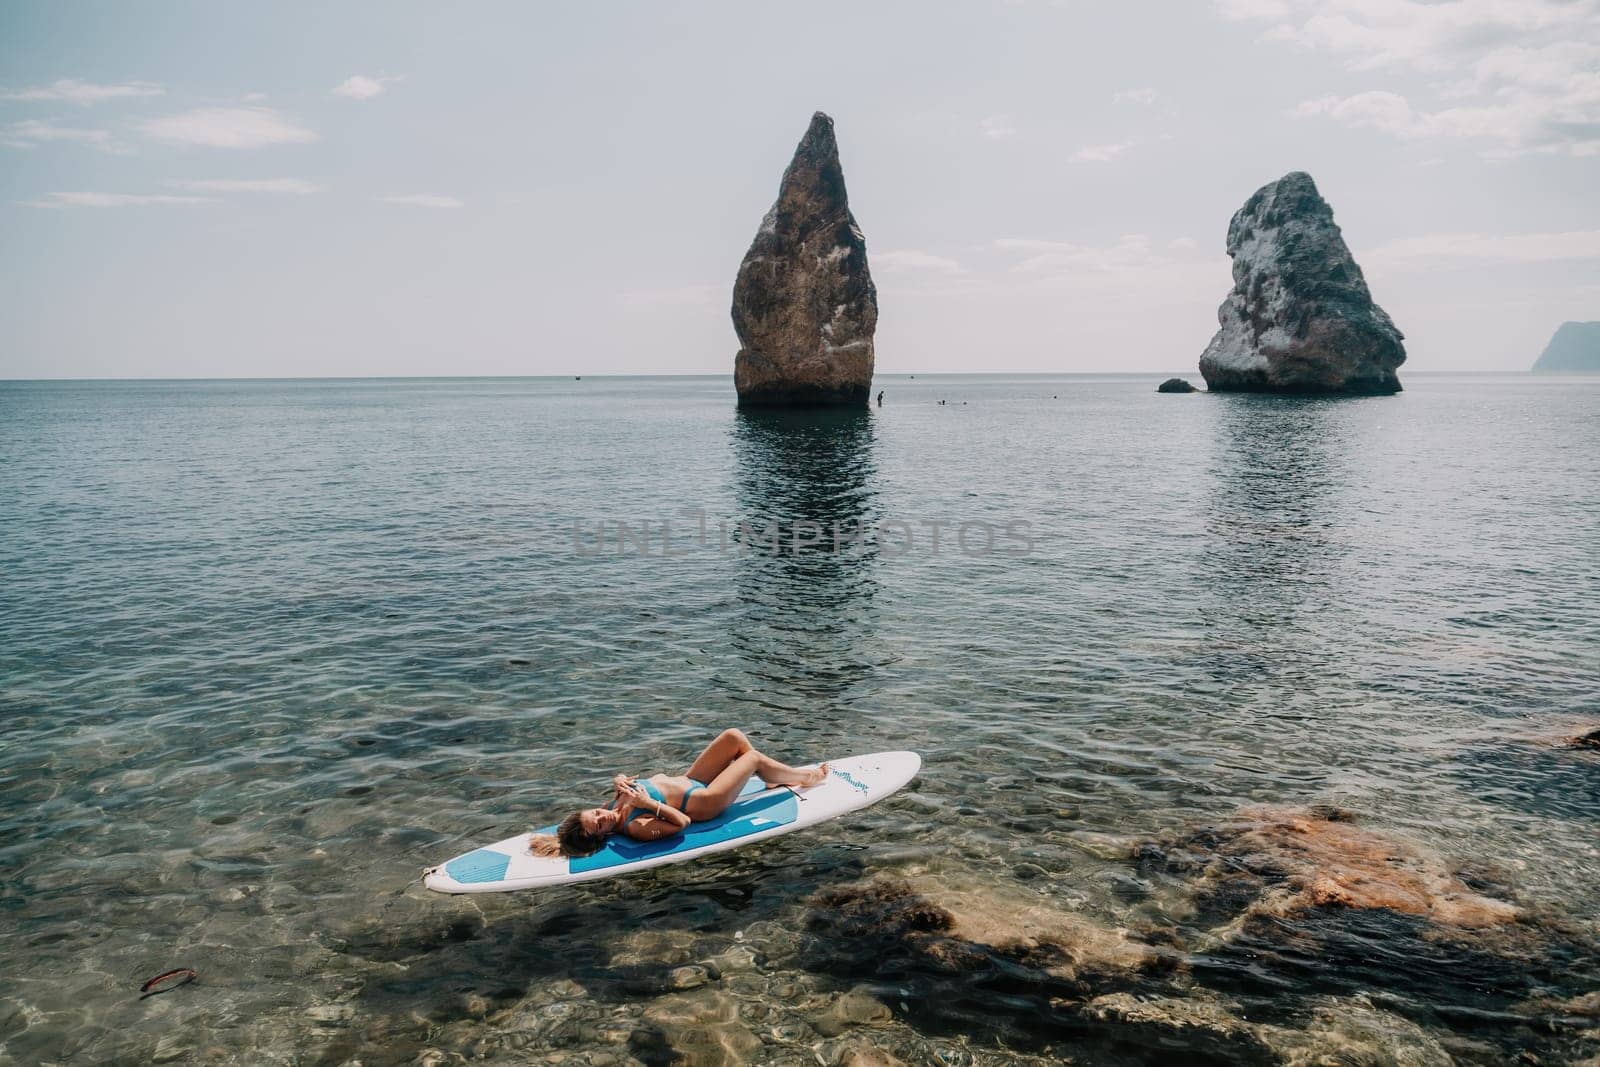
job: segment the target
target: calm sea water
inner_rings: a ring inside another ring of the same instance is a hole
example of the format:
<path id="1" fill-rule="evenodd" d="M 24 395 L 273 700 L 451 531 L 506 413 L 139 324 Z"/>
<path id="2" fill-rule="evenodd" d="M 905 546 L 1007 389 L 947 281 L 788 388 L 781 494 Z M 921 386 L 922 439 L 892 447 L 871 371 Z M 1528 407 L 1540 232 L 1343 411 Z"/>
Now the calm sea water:
<path id="1" fill-rule="evenodd" d="M 1013 986 L 951 983 L 912 964 L 840 969 L 808 915 L 816 894 L 881 877 L 1127 931 L 1182 907 L 1103 843 L 1163 834 L 1258 805 L 1340 804 L 1374 831 L 1506 872 L 1519 902 L 1591 922 L 1600 902 L 1600 760 L 1549 743 L 1600 715 L 1600 379 L 1410 375 L 1401 396 L 1346 401 L 1154 393 L 1155 377 L 889 377 L 885 405 L 860 416 L 739 416 L 724 378 L 0 384 L 0 1062 L 455 1062 L 446 1057 L 583 1062 L 842 1062 L 863 1039 L 908 1061 L 993 1062 L 1064 1056 L 1154 1062 L 1164 1053 L 1116 1034 L 1031 1027 L 1044 1002 Z M 803 835 L 631 880 L 495 898 L 440 898 L 415 883 L 421 866 L 600 798 L 613 771 L 677 770 L 727 724 L 793 760 L 901 747 L 924 754 L 924 775 L 895 800 Z M 1486 993 L 1469 977 L 1413 991 L 1329 957 L 1268 974 L 1279 1006 L 1380 989 L 1388 1009 L 1455 1051 L 1544 1047 L 1534 1029 L 1462 1015 Z M 140 1001 L 139 982 L 174 965 L 201 971 L 194 985 Z M 1575 997 L 1598 980 L 1579 966 L 1541 991 Z M 1230 984 L 1214 962 L 1194 969 L 1197 996 Z M 832 524 L 883 532 L 833 550 Z M 651 530 L 647 552 L 617 537 L 617 521 Z M 1309 1010 L 1283 1008 L 1282 1026 L 1311 1027 Z"/>

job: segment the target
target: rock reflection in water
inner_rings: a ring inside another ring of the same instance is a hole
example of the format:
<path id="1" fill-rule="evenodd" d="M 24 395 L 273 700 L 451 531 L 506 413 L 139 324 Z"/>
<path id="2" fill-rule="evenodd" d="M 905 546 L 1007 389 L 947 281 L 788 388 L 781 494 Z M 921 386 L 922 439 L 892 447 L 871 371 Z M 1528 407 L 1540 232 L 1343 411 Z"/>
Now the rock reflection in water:
<path id="1" fill-rule="evenodd" d="M 882 517 L 877 503 L 874 421 L 865 411 L 740 409 L 733 431 L 736 518 L 729 536 L 734 540 L 735 589 L 742 609 L 730 637 L 750 671 L 771 694 L 794 694 L 794 710 L 813 711 L 816 701 L 841 702 L 883 656 L 876 643 L 876 617 L 873 602 L 878 586 L 873 574 L 879 551 L 874 530 Z"/>
<path id="2" fill-rule="evenodd" d="M 1248 633 L 1261 652 L 1297 647 L 1296 632 L 1307 624 L 1302 611 L 1309 598 L 1319 597 L 1334 575 L 1343 549 L 1334 526 L 1339 488 L 1337 425 L 1332 413 L 1339 400 L 1240 395 L 1214 397 L 1221 408 L 1210 466 L 1214 491 L 1207 513 L 1207 544 L 1202 566 L 1219 579 L 1208 586 L 1217 594 L 1216 616 L 1208 621 L 1208 628 L 1232 636 Z M 1220 669 L 1234 670 L 1241 665 L 1236 657 L 1226 656 Z M 1241 650 L 1247 662 L 1256 652 Z"/>

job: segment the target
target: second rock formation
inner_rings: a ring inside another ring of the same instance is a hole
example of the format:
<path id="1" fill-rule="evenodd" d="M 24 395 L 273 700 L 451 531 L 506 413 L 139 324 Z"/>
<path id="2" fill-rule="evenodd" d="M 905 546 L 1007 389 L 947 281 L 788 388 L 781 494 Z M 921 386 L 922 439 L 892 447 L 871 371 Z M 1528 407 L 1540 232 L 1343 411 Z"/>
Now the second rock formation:
<path id="1" fill-rule="evenodd" d="M 1403 336 L 1384 311 L 1373 302 L 1360 267 L 1355 263 L 1328 206 L 1308 174 L 1293 172 L 1259 189 L 1231 219 L 1227 241 L 1235 285 L 1217 312 L 1220 328 L 1201 357 L 1199 368 L 1211 390 L 1327 394 L 1388 394 L 1402 389 L 1395 370 L 1405 361 Z"/>

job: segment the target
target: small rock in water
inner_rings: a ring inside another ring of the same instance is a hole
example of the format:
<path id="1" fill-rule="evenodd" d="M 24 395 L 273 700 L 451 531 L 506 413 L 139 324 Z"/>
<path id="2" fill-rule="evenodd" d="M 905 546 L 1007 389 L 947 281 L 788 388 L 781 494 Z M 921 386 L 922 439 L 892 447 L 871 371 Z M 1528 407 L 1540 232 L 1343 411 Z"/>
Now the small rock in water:
<path id="1" fill-rule="evenodd" d="M 1128 902 L 1136 902 L 1144 900 L 1150 896 L 1150 885 L 1143 880 L 1122 874 L 1114 874 L 1110 880 L 1111 891 L 1118 899 Z"/>
<path id="2" fill-rule="evenodd" d="M 1162 382 L 1157 388 L 1157 393 L 1191 393 L 1197 391 L 1196 387 L 1182 378 L 1174 377 Z"/>
<path id="3" fill-rule="evenodd" d="M 735 974 L 755 970 L 757 965 L 757 958 L 754 952 L 744 945 L 734 945 L 724 952 L 708 959 L 705 964 L 724 974 Z"/>
<path id="4" fill-rule="evenodd" d="M 892 1016 L 890 1009 L 868 993 L 852 990 L 841 995 L 824 1011 L 811 1019 L 812 1027 L 826 1037 L 835 1037 L 852 1027 L 887 1022 Z"/>
<path id="5" fill-rule="evenodd" d="M 1579 748 L 1588 748 L 1600 750 L 1600 727 L 1589 732 L 1575 736 L 1569 742 L 1570 747 Z"/>
<path id="6" fill-rule="evenodd" d="M 349 1021 L 354 1015 L 354 1008 L 347 1004 L 328 1004 L 324 1005 L 313 1005 L 304 1012 L 305 1016 L 317 1023 L 337 1025 Z"/>
<path id="7" fill-rule="evenodd" d="M 858 1043 L 842 1049 L 837 1062 L 840 1067 L 905 1067 L 904 1061 L 885 1050 L 869 1043 Z"/>
<path id="8" fill-rule="evenodd" d="M 687 965 L 675 968 L 668 974 L 668 985 L 672 988 L 678 990 L 694 989 L 707 984 L 710 980 L 710 975 L 706 968 L 698 965 Z"/>

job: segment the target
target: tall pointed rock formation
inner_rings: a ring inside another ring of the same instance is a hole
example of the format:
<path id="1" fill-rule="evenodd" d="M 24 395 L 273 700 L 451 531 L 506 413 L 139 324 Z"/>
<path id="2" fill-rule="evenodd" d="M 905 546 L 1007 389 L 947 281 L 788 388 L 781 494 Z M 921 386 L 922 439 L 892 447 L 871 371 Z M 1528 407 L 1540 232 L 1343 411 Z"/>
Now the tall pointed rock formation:
<path id="1" fill-rule="evenodd" d="M 815 113 L 782 179 L 777 200 L 766 216 L 740 267 L 733 291 L 732 319 L 741 346 L 735 359 L 735 384 L 741 406 L 866 405 L 873 376 L 877 297 L 868 267 L 864 237 L 850 211 L 831 117 Z"/>
<path id="2" fill-rule="evenodd" d="M 1405 359 L 1403 336 L 1383 310 L 1374 303 L 1359 266 L 1355 263 L 1328 206 L 1308 174 L 1293 172 L 1259 189 L 1231 219 L 1227 240 L 1235 285 L 1217 312 L 1220 328 L 1201 357 L 1199 368 L 1211 390 L 1296 393 L 1383 394 L 1401 391 L 1396 371 Z"/>

